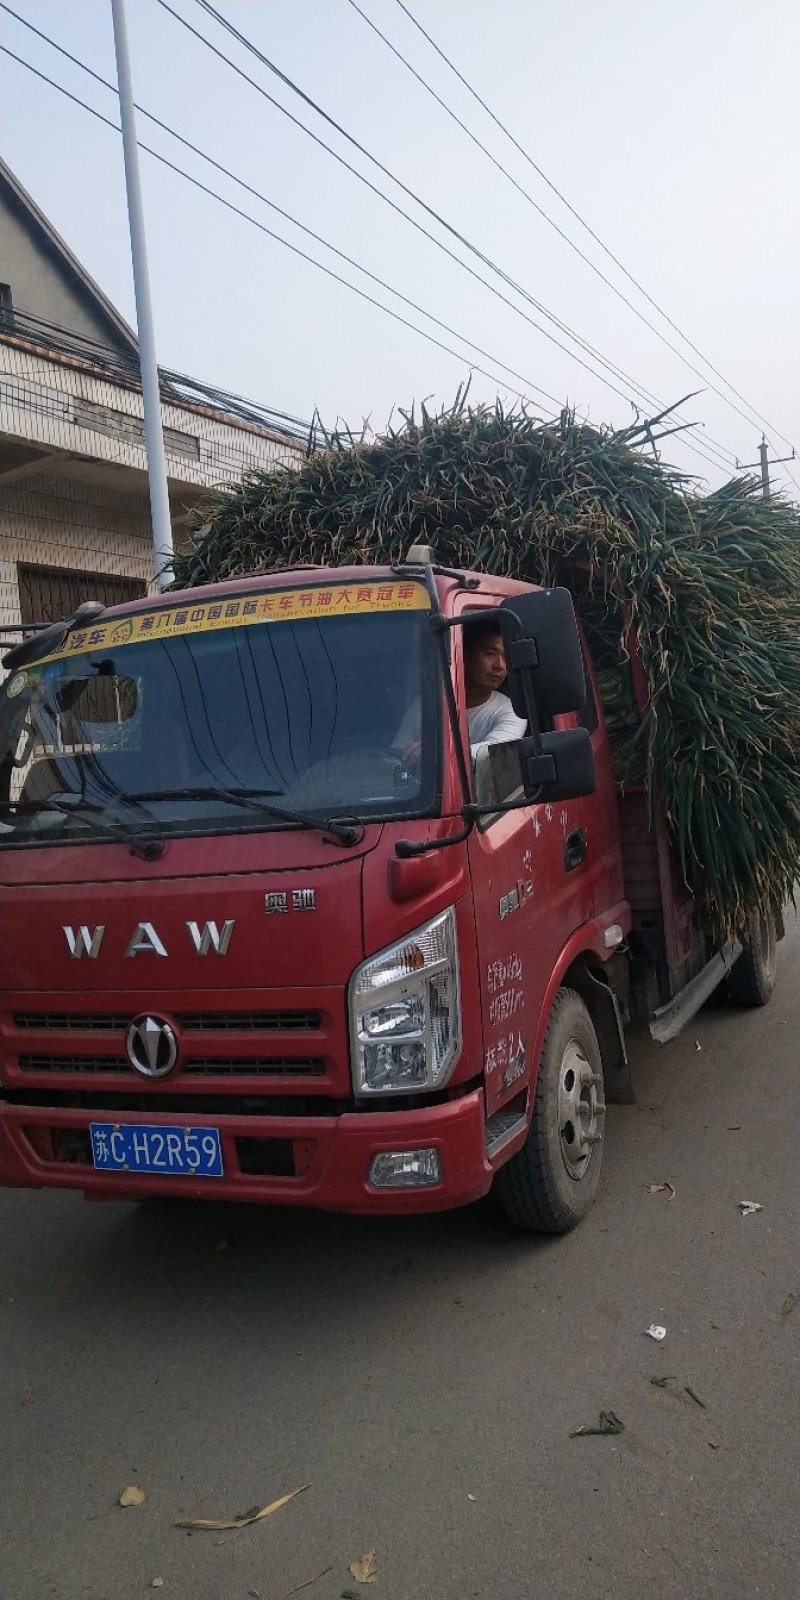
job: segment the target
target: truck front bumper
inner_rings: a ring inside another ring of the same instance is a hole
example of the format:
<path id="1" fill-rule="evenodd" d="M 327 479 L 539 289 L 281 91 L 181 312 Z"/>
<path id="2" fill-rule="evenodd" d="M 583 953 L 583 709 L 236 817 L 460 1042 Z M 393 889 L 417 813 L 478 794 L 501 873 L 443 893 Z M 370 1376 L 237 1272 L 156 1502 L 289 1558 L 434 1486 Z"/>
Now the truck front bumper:
<path id="1" fill-rule="evenodd" d="M 453 1208 L 478 1199 L 489 1190 L 495 1166 L 487 1157 L 483 1090 L 476 1088 L 458 1099 L 412 1111 L 349 1112 L 332 1117 L 232 1115 L 207 1116 L 126 1112 L 122 1115 L 0 1102 L 0 1184 L 15 1187 L 61 1187 L 78 1189 L 91 1199 L 142 1198 L 151 1194 L 303 1206 L 333 1211 L 384 1214 L 420 1213 Z M 89 1123 L 94 1120 L 198 1129 L 218 1127 L 222 1141 L 224 1176 L 216 1178 L 150 1173 L 97 1171 L 92 1163 Z M 436 1149 L 439 1158 L 440 1182 L 416 1188 L 374 1188 L 369 1181 L 374 1159 L 380 1153 Z"/>

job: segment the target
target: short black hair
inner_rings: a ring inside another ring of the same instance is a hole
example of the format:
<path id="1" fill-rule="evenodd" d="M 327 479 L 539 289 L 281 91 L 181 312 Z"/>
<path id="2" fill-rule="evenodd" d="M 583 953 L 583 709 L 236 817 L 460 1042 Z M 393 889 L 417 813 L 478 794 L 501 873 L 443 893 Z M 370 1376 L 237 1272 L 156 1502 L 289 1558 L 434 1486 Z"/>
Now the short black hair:
<path id="1" fill-rule="evenodd" d="M 465 622 L 463 630 L 463 641 L 465 653 L 469 654 L 473 652 L 489 637 L 503 637 L 501 624 L 496 611 L 479 613 L 474 618 L 470 617 Z"/>

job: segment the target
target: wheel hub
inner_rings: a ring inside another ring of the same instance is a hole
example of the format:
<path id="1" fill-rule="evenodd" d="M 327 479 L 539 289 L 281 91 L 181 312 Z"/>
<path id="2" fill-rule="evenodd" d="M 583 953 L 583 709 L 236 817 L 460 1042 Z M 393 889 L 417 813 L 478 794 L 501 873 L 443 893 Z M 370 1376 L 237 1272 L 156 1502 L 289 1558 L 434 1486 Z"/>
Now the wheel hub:
<path id="1" fill-rule="evenodd" d="M 558 1101 L 560 1147 L 566 1170 L 573 1179 L 580 1179 L 589 1164 L 594 1145 L 602 1139 L 602 1122 L 605 1115 L 605 1106 L 602 1090 L 602 1074 L 594 1072 L 578 1040 L 570 1039 L 565 1047 L 560 1067 Z"/>

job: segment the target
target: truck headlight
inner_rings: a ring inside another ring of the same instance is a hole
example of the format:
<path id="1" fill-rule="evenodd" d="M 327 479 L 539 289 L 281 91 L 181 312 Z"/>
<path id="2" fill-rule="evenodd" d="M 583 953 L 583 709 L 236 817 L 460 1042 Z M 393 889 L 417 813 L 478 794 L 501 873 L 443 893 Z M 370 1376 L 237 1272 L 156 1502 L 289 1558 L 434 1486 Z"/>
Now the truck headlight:
<path id="1" fill-rule="evenodd" d="M 451 907 L 402 940 L 365 961 L 356 969 L 350 982 L 349 1001 L 353 1079 L 355 1092 L 359 1097 L 436 1090 L 447 1081 L 461 1048 L 461 1029 L 455 913 Z"/>

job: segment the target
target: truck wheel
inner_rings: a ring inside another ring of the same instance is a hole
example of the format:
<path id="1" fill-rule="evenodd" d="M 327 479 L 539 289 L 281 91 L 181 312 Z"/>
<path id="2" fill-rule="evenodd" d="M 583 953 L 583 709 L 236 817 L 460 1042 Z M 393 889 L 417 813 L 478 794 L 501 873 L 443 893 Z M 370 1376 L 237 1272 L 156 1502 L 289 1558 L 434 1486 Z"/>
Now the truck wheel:
<path id="1" fill-rule="evenodd" d="M 734 1004 L 744 1007 L 763 1007 L 769 1002 L 775 986 L 777 963 L 777 935 L 775 919 L 771 916 L 765 917 L 753 910 L 747 917 L 744 948 L 731 970 L 728 982 L 729 995 Z"/>
<path id="2" fill-rule="evenodd" d="M 504 1212 L 513 1225 L 525 1231 L 558 1234 L 571 1230 L 591 1207 L 598 1185 L 602 1157 L 601 1144 L 605 1110 L 602 1060 L 595 1030 L 587 1006 L 576 992 L 565 987 L 558 992 L 549 1019 L 540 1059 L 533 1117 L 525 1145 L 497 1174 L 496 1189 Z"/>

